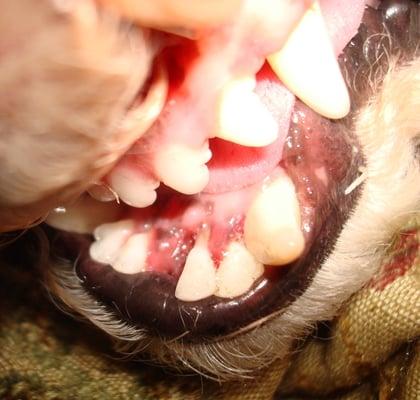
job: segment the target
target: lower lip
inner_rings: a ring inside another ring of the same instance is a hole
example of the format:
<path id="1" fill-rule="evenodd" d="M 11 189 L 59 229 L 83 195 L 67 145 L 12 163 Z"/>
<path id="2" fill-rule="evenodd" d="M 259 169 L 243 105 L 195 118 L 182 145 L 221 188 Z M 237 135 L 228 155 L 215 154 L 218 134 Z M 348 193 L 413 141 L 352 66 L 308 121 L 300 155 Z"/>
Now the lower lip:
<path id="1" fill-rule="evenodd" d="M 88 249 L 92 240 L 89 236 L 66 234 L 58 234 L 55 240 L 60 241 L 65 257 L 74 260 L 80 255 L 76 267 L 77 273 L 84 287 L 110 307 L 115 308 L 131 323 L 143 326 L 153 333 L 171 338 L 184 334 L 186 340 L 192 340 L 199 335 L 208 337 L 226 335 L 237 329 L 251 327 L 253 321 L 259 321 L 290 303 L 310 282 L 321 260 L 327 255 L 329 248 L 321 243 L 332 242 L 339 232 L 357 195 L 357 190 L 346 196 L 345 189 L 356 178 L 357 168 L 351 167 L 361 162 L 357 154 L 352 151 L 354 145 L 338 124 L 322 119 L 298 102 L 295 111 L 295 117 L 289 132 L 284 151 L 283 163 L 297 190 L 300 200 L 312 214 L 307 220 L 311 224 L 305 253 L 296 261 L 283 268 L 266 267 L 264 274 L 247 293 L 232 299 L 222 299 L 214 296 L 195 302 L 183 302 L 176 299 L 174 295 L 177 279 L 169 274 L 152 271 L 133 275 L 127 275 L 116 272 L 112 267 L 94 262 L 88 255 Z M 326 185 L 324 180 L 316 175 L 317 165 L 322 165 L 326 172 L 330 183 Z M 348 208 L 340 206 L 340 212 L 336 212 L 339 204 L 349 204 Z M 300 146 L 291 145 L 296 140 Z M 322 244 L 318 246 L 311 246 L 315 242 Z M 312 180 L 319 184 L 308 184 Z"/>

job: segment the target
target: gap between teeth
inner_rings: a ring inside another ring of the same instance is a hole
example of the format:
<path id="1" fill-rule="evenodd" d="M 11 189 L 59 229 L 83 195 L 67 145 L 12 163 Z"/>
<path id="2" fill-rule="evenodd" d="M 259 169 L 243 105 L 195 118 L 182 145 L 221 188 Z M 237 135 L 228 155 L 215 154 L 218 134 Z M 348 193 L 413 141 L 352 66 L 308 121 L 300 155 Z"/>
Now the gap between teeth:
<path id="1" fill-rule="evenodd" d="M 282 48 L 277 52 L 268 56 L 267 60 L 273 70 L 286 87 L 305 103 L 324 117 L 335 119 L 342 118 L 347 115 L 350 109 L 350 101 L 348 91 L 339 67 L 319 3 L 315 1 L 307 11 Z M 153 177 L 143 177 L 130 173 L 136 184 L 131 186 L 128 180 L 129 172 L 119 171 L 111 174 L 110 185 L 124 202 L 135 207 L 146 207 L 154 203 L 156 196 L 155 190 L 159 184 L 158 180 L 175 190 L 186 195 L 196 194 L 203 190 L 209 181 L 209 172 L 206 163 L 211 159 L 211 153 L 206 142 L 202 148 L 193 148 L 184 143 L 171 143 L 162 146 L 156 154 L 153 163 Z M 218 100 L 215 132 L 211 133 L 210 137 L 217 137 L 240 145 L 256 147 L 268 146 L 278 138 L 278 125 L 269 111 L 254 91 L 256 84 L 255 76 L 233 77 L 222 89 Z M 167 93 L 167 79 L 161 70 L 156 92 Z M 159 96 L 159 108 L 150 113 L 151 117 L 144 122 L 144 126 L 149 126 L 163 107 L 164 97 Z"/>
<path id="2" fill-rule="evenodd" d="M 178 280 L 174 296 L 183 301 L 198 301 L 213 295 L 223 298 L 232 298 L 245 294 L 264 272 L 264 264 L 280 266 L 291 263 L 302 254 L 305 242 L 300 226 L 300 210 L 293 183 L 285 173 L 281 172 L 276 178 L 266 184 L 263 190 L 256 195 L 246 214 L 244 230 L 244 242 L 234 241 L 229 243 L 218 269 L 214 263 L 208 247 L 208 232 L 200 233 L 194 246 L 188 255 L 182 272 Z M 149 233 L 136 233 L 134 220 L 124 220 L 101 225 L 94 230 L 94 242 L 89 249 L 91 258 L 101 263 L 110 264 L 116 271 L 127 274 L 135 274 L 146 270 L 150 236 Z"/>

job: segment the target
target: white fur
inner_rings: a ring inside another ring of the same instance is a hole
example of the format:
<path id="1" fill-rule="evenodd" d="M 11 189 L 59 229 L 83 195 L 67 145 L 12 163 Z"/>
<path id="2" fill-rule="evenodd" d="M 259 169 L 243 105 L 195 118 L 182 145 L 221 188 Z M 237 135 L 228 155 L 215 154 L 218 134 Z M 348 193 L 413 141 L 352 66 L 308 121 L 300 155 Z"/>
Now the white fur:
<path id="1" fill-rule="evenodd" d="M 420 173 L 418 153 L 420 118 L 420 58 L 399 67 L 392 61 L 381 85 L 377 83 L 376 93 L 358 114 L 355 129 L 366 157 L 366 163 L 361 198 L 345 226 L 331 254 L 318 271 L 308 289 L 289 306 L 276 315 L 272 315 L 233 335 L 199 344 L 183 343 L 182 339 L 169 341 L 149 336 L 145 330 L 128 326 L 111 313 L 107 312 L 88 294 L 64 264 L 49 272 L 48 285 L 63 301 L 116 339 L 116 348 L 127 355 L 135 356 L 145 349 L 160 363 L 177 367 L 187 367 L 214 379 L 225 380 L 249 377 L 275 360 L 287 356 L 295 340 L 309 331 L 315 322 L 333 318 L 342 303 L 369 281 L 378 268 L 395 233 L 420 211 Z"/>

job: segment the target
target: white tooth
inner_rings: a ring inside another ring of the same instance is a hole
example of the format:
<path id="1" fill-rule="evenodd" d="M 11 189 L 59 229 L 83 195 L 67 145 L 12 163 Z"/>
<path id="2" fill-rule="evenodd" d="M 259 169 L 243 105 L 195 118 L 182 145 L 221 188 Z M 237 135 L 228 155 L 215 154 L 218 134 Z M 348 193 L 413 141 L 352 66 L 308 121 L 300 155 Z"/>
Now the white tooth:
<path id="1" fill-rule="evenodd" d="M 131 236 L 120 250 L 118 256 L 112 264 L 112 266 L 116 271 L 127 274 L 135 274 L 144 271 L 146 266 L 145 265 L 148 253 L 149 237 L 149 233 L 139 233 Z"/>
<path id="2" fill-rule="evenodd" d="M 259 147 L 268 145 L 274 142 L 278 136 L 278 125 L 269 111 L 261 101 L 257 94 L 253 91 L 256 85 L 255 77 L 246 77 L 241 79 L 237 79 L 232 81 L 226 85 L 222 92 L 219 105 L 218 116 L 218 125 L 216 129 L 216 136 L 225 140 L 246 146 Z"/>
<path id="3" fill-rule="evenodd" d="M 108 178 L 109 184 L 123 202 L 133 207 L 143 208 L 152 205 L 155 201 L 157 196 L 156 191 L 159 185 L 159 182 L 151 178 L 146 176 L 140 171 L 134 170 L 133 168 L 117 167 L 109 174 Z"/>
<path id="4" fill-rule="evenodd" d="M 326 117 L 336 119 L 344 117 L 350 111 L 350 101 L 348 92 L 336 58 L 319 4 L 316 1 L 306 13 L 281 50 L 271 55 L 267 59 L 274 71 L 286 86 L 300 99 L 320 114 Z"/>
<path id="5" fill-rule="evenodd" d="M 215 294 L 220 297 L 227 298 L 232 298 L 244 294 L 252 285 L 264 272 L 264 266 L 254 258 L 254 256 L 241 244 L 237 242 L 232 242 L 229 246 L 225 255 L 216 273 L 216 279 L 217 289 Z"/>
<path id="6" fill-rule="evenodd" d="M 183 271 L 178 281 L 175 292 L 175 296 L 180 300 L 185 301 L 197 301 L 208 297 L 214 294 L 216 290 L 216 272 L 214 264 L 208 249 L 207 248 L 207 241 L 199 239 L 188 255 L 186 261 Z"/>
<path id="7" fill-rule="evenodd" d="M 94 234 L 95 240 L 90 247 L 90 255 L 92 259 L 101 263 L 112 264 L 118 256 L 121 248 L 131 234 L 134 226 L 133 220 L 123 220 L 118 222 L 101 225 L 94 230 Z"/>
<path id="8" fill-rule="evenodd" d="M 293 184 L 289 177 L 283 173 L 273 181 L 260 193 L 256 197 L 253 201 L 247 213 L 244 228 L 244 235 L 245 245 L 255 258 L 264 264 L 269 265 L 284 265 L 293 261 L 301 255 L 303 251 L 305 243 L 303 235 L 300 227 L 300 214 L 298 201 Z"/>
<path id="9" fill-rule="evenodd" d="M 58 229 L 82 234 L 87 233 L 92 233 L 93 231 L 98 225 L 114 221 L 118 218 L 121 213 L 121 208 L 115 202 L 109 203 L 98 202 L 89 196 L 83 196 L 73 204 L 63 207 L 58 207 L 49 214 L 46 220 L 46 223 Z"/>
<path id="10" fill-rule="evenodd" d="M 208 184 L 209 178 L 209 172 L 205 163 L 209 161 L 211 157 L 211 153 L 207 143 L 203 147 L 198 149 L 189 147 L 182 144 L 169 144 L 159 150 L 154 161 L 155 172 L 164 184 L 179 192 L 189 195 L 199 193 Z"/>

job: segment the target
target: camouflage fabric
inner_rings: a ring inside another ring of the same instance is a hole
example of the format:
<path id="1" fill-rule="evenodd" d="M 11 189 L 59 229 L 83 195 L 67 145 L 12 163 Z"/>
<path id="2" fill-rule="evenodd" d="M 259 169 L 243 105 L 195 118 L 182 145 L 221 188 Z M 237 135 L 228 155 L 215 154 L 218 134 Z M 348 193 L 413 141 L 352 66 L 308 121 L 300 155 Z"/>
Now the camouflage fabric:
<path id="1" fill-rule="evenodd" d="M 397 237 L 379 274 L 345 306 L 337 319 L 331 323 L 320 324 L 320 328 L 287 363 L 273 364 L 263 375 L 251 381 L 229 385 L 222 390 L 217 384 L 207 382 L 196 376 L 181 377 L 138 362 L 124 362 L 111 352 L 109 339 L 81 321 L 76 321 L 55 309 L 38 279 L 36 271 L 14 258 L 13 267 L 5 265 L 0 270 L 0 399 L 11 400 L 23 399 L 132 400 L 206 399 L 225 400 L 266 400 L 272 398 L 280 380 L 281 388 L 274 397 L 278 399 L 338 399 L 342 400 L 365 399 L 418 399 L 420 394 L 420 284 L 419 225 L 415 222 Z"/>

